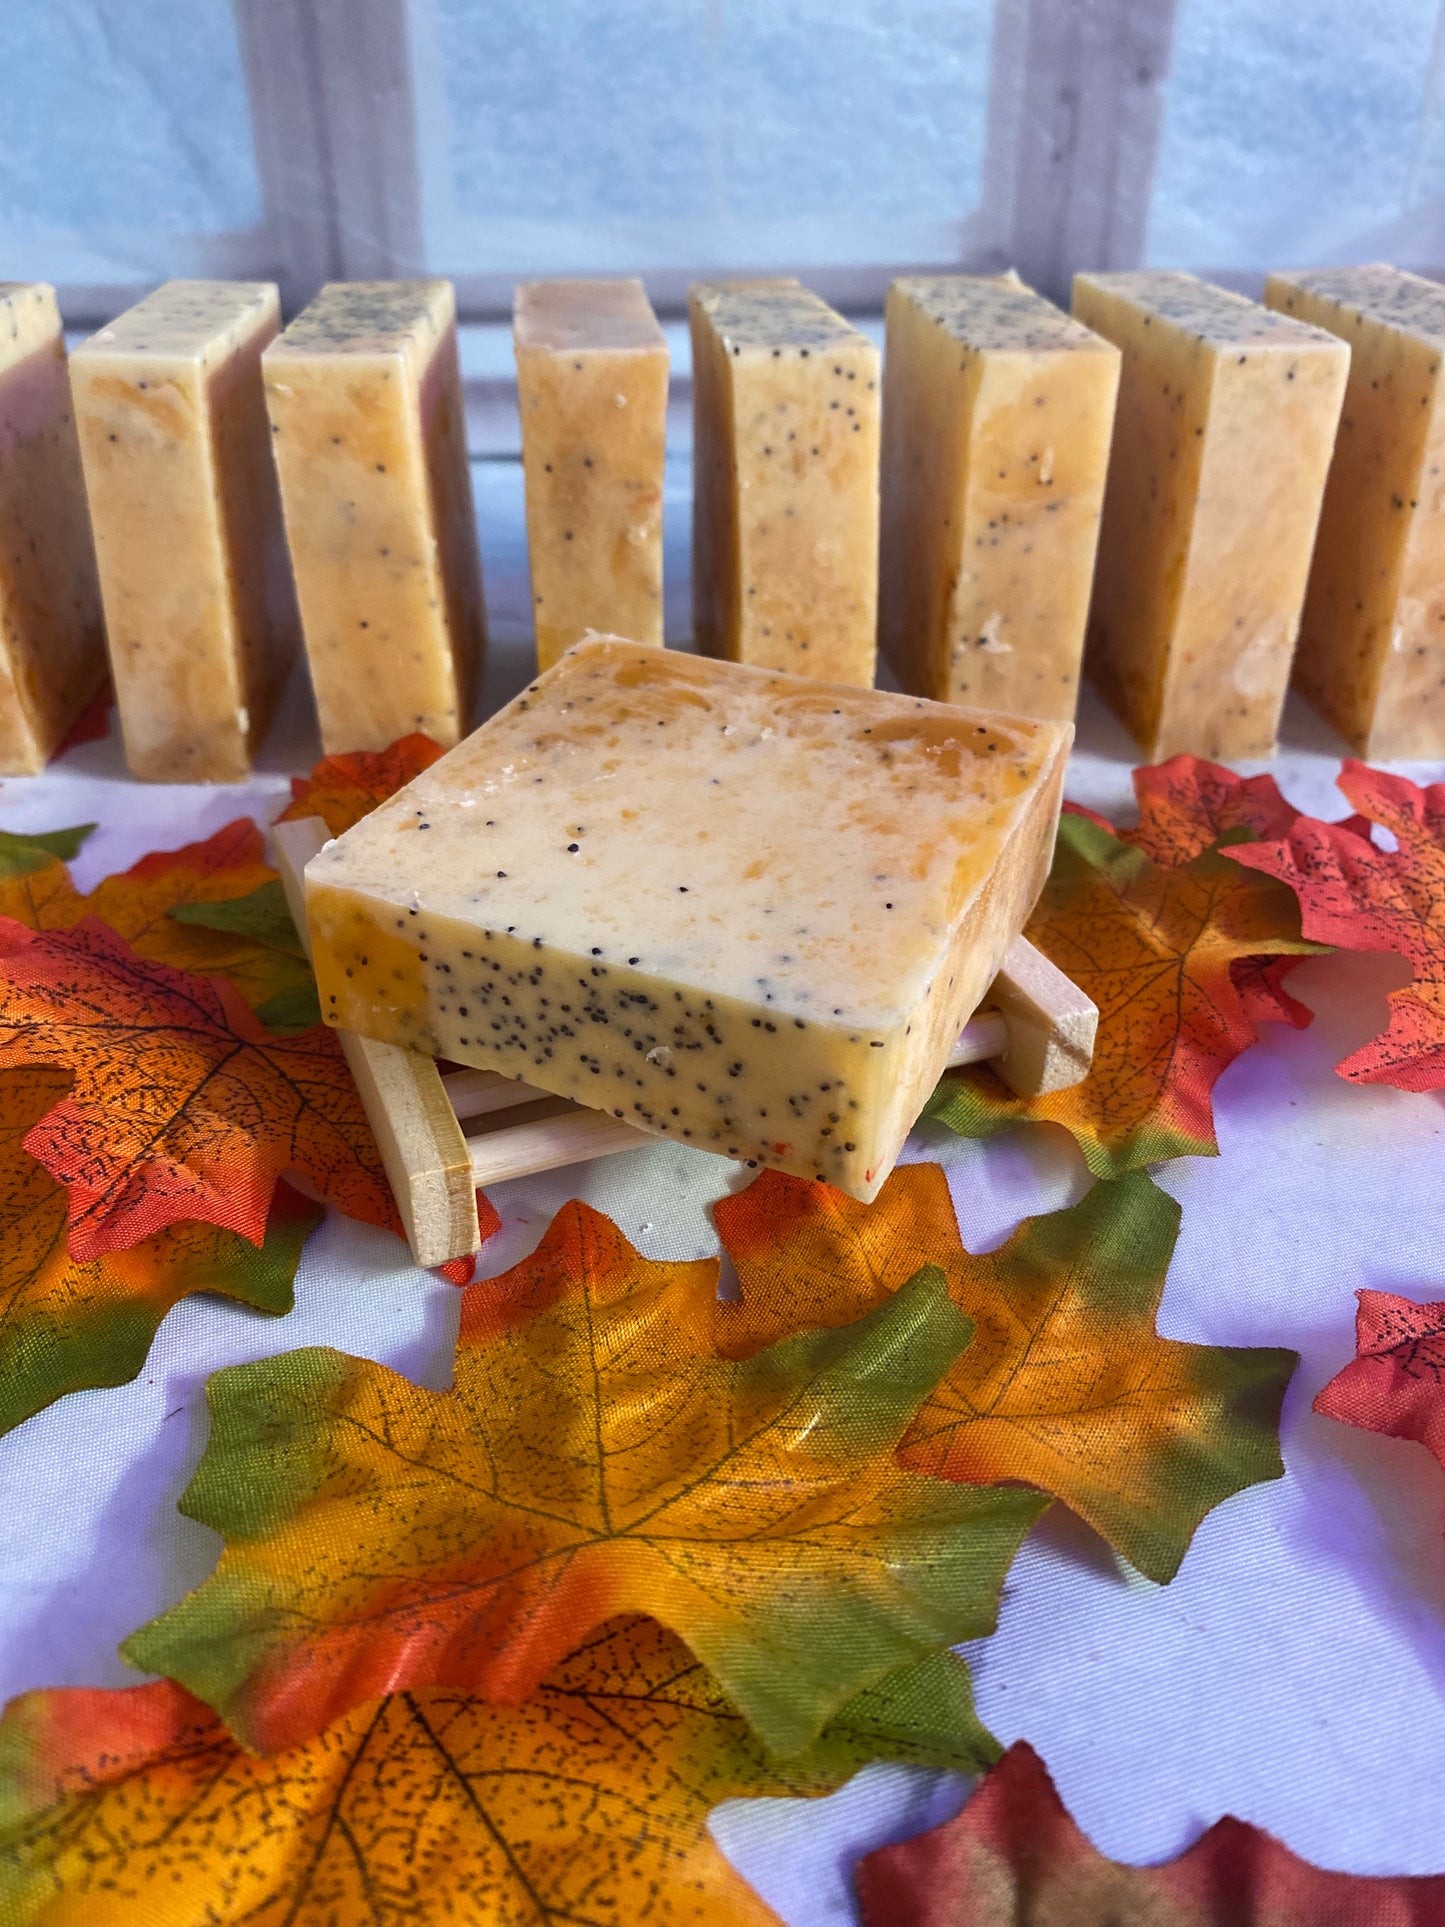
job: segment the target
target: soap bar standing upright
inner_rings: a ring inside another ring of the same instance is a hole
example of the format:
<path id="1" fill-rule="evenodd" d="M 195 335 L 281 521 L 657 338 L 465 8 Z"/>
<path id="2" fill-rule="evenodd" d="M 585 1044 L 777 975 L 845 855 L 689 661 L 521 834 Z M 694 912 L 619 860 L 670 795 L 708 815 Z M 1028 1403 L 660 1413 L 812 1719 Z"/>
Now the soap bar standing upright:
<path id="1" fill-rule="evenodd" d="M 60 317 L 53 289 L 42 283 L 0 283 L 0 774 L 33 774 L 42 769 L 83 707 L 99 690 L 105 678 L 104 628 Z"/>
<path id="2" fill-rule="evenodd" d="M 906 689 L 936 699 L 1049 719 L 1070 719 L 1074 714 L 1119 373 L 1120 352 L 1010 275 L 921 277 L 894 281 L 887 296 L 883 398 L 882 513 L 879 629 L 882 648 Z"/>
<path id="3" fill-rule="evenodd" d="M 640 281 L 555 281 L 526 283 L 515 291 L 514 322 L 533 610 L 539 668 L 545 668 L 589 631 L 612 631 L 655 646 L 663 643 L 662 511 L 668 381 L 668 349 Z"/>
<path id="4" fill-rule="evenodd" d="M 1342 419 L 1329 475 L 1295 662 L 1295 684 L 1364 758 L 1383 760 L 1445 756 L 1445 381 L 1445 287 L 1400 270 L 1377 264 L 1270 276 L 1265 297 L 1269 306 L 1326 329 L 1350 345 L 1351 363 Z"/>
<path id="5" fill-rule="evenodd" d="M 266 283 L 172 280 L 131 308 L 75 350 L 70 368 L 94 530 L 110 655 L 127 761 L 136 776 L 161 781 L 232 781 L 246 776 L 295 656 L 297 623 L 262 395 L 259 356 L 280 325 L 277 289 Z"/>
<path id="6" fill-rule="evenodd" d="M 327 284 L 264 356 L 265 386 L 309 664 L 326 752 L 381 748 L 415 730 L 448 747 L 465 734 L 485 644 L 484 613 L 456 339 L 454 290 L 447 280 Z"/>
<path id="7" fill-rule="evenodd" d="M 1348 352 L 1334 337 L 1181 272 L 1142 271 L 1075 276 L 1073 313 L 1122 349 L 1121 382 L 1086 650 L 1086 669 L 1152 760 L 1185 751 L 1229 761 L 1273 754 L 1347 368 Z"/>
<path id="8" fill-rule="evenodd" d="M 874 344 L 795 280 L 758 280 L 694 286 L 690 293 L 694 394 L 694 627 L 697 646 L 707 654 L 833 681 L 871 686 L 876 646 L 879 425 L 879 356 Z"/>

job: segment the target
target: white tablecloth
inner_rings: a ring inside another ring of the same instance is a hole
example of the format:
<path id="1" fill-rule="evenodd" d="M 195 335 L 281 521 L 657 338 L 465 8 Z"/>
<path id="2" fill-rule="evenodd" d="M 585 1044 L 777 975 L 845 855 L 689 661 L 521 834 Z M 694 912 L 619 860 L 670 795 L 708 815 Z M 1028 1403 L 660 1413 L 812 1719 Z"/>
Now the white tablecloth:
<path id="1" fill-rule="evenodd" d="M 1106 1546 L 1056 1506 L 1026 1545 L 1007 1587 L 998 1635 L 971 1650 L 982 1716 L 1003 1742 L 1026 1736 L 1047 1760 L 1072 1811 L 1102 1852 L 1134 1862 L 1170 1857 L 1227 1810 L 1269 1829 L 1309 1860 L 1370 1874 L 1445 1870 L 1445 1477 L 1426 1452 L 1311 1415 L 1312 1396 L 1353 1354 L 1354 1290 L 1365 1286 L 1445 1299 L 1445 1098 L 1346 1086 L 1331 1066 L 1385 1024 L 1385 991 L 1408 976 L 1395 959 L 1337 956 L 1304 962 L 1289 986 L 1317 1015 L 1304 1033 L 1276 1026 L 1220 1079 L 1215 1100 L 1221 1156 L 1171 1163 L 1157 1175 L 1184 1208 L 1183 1230 L 1159 1322 L 1168 1336 L 1215 1343 L 1292 1345 L 1303 1356 L 1283 1416 L 1286 1478 L 1232 1499 L 1205 1522 L 1175 1582 L 1160 1588 L 1124 1570 Z M 0 1693 L 58 1684 L 133 1684 L 116 1643 L 208 1573 L 220 1542 L 174 1509 L 204 1443 L 204 1379 L 220 1366 L 321 1342 L 382 1361 L 435 1388 L 448 1383 L 459 1294 L 411 1265 L 398 1240 L 331 1215 L 304 1252 L 294 1313 L 280 1323 L 212 1298 L 185 1301 L 164 1322 L 146 1369 L 132 1386 L 71 1396 L 0 1441 Z M 115 740 L 81 747 L 42 777 L 0 784 L 0 828 L 29 831 L 99 821 L 74 869 L 83 888 L 147 851 L 196 839 L 243 812 L 265 824 L 316 751 L 304 690 L 297 687 L 252 782 L 225 788 L 138 785 L 126 776 Z M 877 1765 L 823 1803 L 734 1802 L 713 1822 L 721 1845 L 792 1927 L 855 1920 L 848 1869 L 857 1853 L 947 1815 L 966 1790 L 956 1777 Z M 748 1175 L 707 1154 L 664 1144 L 494 1189 L 505 1229 L 483 1250 L 482 1274 L 500 1272 L 531 1248 L 561 1201 L 585 1196 L 651 1257 L 688 1259 L 718 1249 L 707 1205 Z M 1081 1160 L 1061 1133 L 1034 1129 L 983 1145 L 920 1132 L 908 1154 L 944 1163 L 969 1247 L 993 1247 L 1023 1215 L 1072 1203 L 1088 1183 Z M 494 639 L 486 694 L 493 705 L 527 679 L 525 560 L 517 469 L 488 463 L 476 474 Z M 1068 794 L 1112 815 L 1130 811 L 1132 749 L 1116 724 L 1086 697 Z M 1291 801 L 1318 814 L 1345 813 L 1333 784 L 1342 746 L 1293 702 L 1275 772 Z M 685 610 L 685 473 L 669 485 L 669 606 Z"/>

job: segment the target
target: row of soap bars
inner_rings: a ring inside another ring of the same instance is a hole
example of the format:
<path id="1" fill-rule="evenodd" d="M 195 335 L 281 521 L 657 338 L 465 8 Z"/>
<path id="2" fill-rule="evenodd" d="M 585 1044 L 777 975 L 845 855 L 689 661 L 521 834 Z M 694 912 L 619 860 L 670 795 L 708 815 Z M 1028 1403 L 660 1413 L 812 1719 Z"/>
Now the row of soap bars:
<path id="1" fill-rule="evenodd" d="M 879 640 L 904 686 L 931 697 L 1053 719 L 1073 714 L 1081 660 L 1151 757 L 1184 750 L 1236 759 L 1271 753 L 1289 673 L 1360 752 L 1383 758 L 1445 751 L 1445 502 L 1437 421 L 1445 288 L 1392 268 L 1370 267 L 1271 277 L 1264 306 L 1178 273 L 1080 275 L 1071 318 L 1009 275 L 910 277 L 889 290 L 885 354 L 794 280 L 720 283 L 693 289 L 695 632 L 705 650 L 836 681 L 870 684 Z M 138 776 L 221 781 L 246 774 L 303 634 L 326 748 L 377 747 L 413 729 L 453 743 L 468 725 L 485 626 L 449 282 L 331 284 L 283 333 L 270 284 L 169 282 L 66 357 L 53 292 L 42 284 L 0 284 L 0 769 L 39 769 L 105 676 L 107 644 L 129 764 Z M 664 339 L 638 282 L 549 282 L 519 289 L 515 321 L 534 611 L 542 666 L 590 628 L 662 643 L 661 508 L 668 370 Z"/>

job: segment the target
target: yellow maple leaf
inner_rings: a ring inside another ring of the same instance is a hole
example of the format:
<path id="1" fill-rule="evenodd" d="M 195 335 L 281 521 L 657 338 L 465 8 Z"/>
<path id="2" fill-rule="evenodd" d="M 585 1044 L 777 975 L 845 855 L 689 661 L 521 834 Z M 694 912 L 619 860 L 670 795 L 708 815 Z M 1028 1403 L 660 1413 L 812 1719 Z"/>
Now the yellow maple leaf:
<path id="1" fill-rule="evenodd" d="M 848 1330 L 798 1333 L 743 1364 L 718 1359 L 711 1339 L 718 1264 L 656 1264 L 639 1256 L 609 1221 L 577 1202 L 564 1206 L 536 1252 L 503 1277 L 468 1288 L 451 1392 L 433 1393 L 376 1364 L 318 1348 L 227 1370 L 210 1379 L 212 1434 L 182 1509 L 223 1533 L 227 1547 L 212 1578 L 125 1643 L 131 1663 L 178 1679 L 219 1711 L 244 1742 L 266 1752 L 298 1742 L 359 1701 L 401 1685 L 446 1684 L 520 1701 L 585 1629 L 626 1610 L 651 1613 L 682 1635 L 770 1747 L 782 1755 L 804 1747 L 848 1696 L 929 1650 L 992 1630 L 1002 1577 L 1042 1502 L 1019 1490 L 983 1491 L 926 1478 L 897 1466 L 893 1449 L 915 1409 L 970 1336 L 939 1275 L 927 1270 Z"/>
<path id="2" fill-rule="evenodd" d="M 653 1622 L 630 1617 L 603 1628 L 518 1707 L 499 1707 L 441 1688 L 401 1693 L 357 1710 L 303 1746 L 264 1761 L 246 1754 L 202 1704 L 168 1681 L 121 1691 L 74 1689 L 30 1693 L 11 1704 L 0 1727 L 0 1915 L 9 1927 L 204 1927 L 243 1920 L 250 1927 L 443 1927 L 662 1927 L 780 1927 L 775 1915 L 729 1865 L 708 1835 L 708 1814 L 720 1801 L 741 1796 L 819 1796 L 877 1756 L 976 1770 L 998 1754 L 974 1718 L 962 1662 L 940 1654 L 851 1701 L 807 1753 L 784 1768 L 768 1760 L 740 1718 L 678 1640 Z"/>
<path id="3" fill-rule="evenodd" d="M 1139 1570 L 1160 1581 L 1174 1576 L 1199 1522 L 1214 1506 L 1251 1483 L 1282 1474 L 1277 1434 L 1281 1401 L 1298 1356 L 1293 1351 L 1184 1343 L 1157 1335 L 1155 1320 L 1180 1222 L 1179 1206 L 1142 1173 L 1095 1185 L 1074 1207 L 1026 1220 L 1000 1249 L 978 1256 L 964 1250 L 942 1169 L 919 1164 L 896 1169 L 873 1205 L 862 1205 L 825 1185 L 769 1172 L 713 1208 L 719 1234 L 738 1271 L 743 1298 L 717 1306 L 718 1344 L 730 1356 L 747 1357 L 801 1319 L 844 1324 L 882 1302 L 923 1264 L 937 1265 L 976 1335 L 924 1399 L 900 1446 L 901 1461 L 933 1476 L 985 1485 L 1017 1479 L 1056 1496 L 1108 1538 Z"/>

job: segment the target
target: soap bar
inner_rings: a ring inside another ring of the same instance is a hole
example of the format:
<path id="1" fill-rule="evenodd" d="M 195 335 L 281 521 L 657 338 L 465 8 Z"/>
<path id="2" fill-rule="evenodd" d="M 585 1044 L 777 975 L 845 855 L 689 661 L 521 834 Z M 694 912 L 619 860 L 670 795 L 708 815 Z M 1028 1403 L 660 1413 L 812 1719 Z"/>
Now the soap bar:
<path id="1" fill-rule="evenodd" d="M 1049 865 L 1071 727 L 970 711 L 602 638 L 581 643 L 464 743 L 317 855 L 306 869 L 307 912 L 322 1009 L 328 1021 L 399 1045 L 515 1076 L 674 1140 L 829 1182 L 857 1197 L 872 1198 L 1036 897 Z"/>
<path id="2" fill-rule="evenodd" d="M 1073 313 L 1122 349 L 1121 382 L 1086 650 L 1086 669 L 1152 760 L 1184 751 L 1229 760 L 1273 754 L 1346 375 L 1349 351 L 1329 334 L 1176 271 L 1076 275 Z"/>
<path id="3" fill-rule="evenodd" d="M 53 289 L 43 283 L 0 283 L 0 774 L 33 774 L 43 768 L 82 709 L 100 689 L 105 679 L 105 641 L 90 525 L 73 414 L 61 321 Z"/>
<path id="4" fill-rule="evenodd" d="M 556 281 L 523 284 L 515 293 L 514 322 L 532 595 L 538 665 L 544 669 L 588 632 L 614 631 L 655 646 L 663 643 L 662 512 L 668 382 L 668 349 L 640 281 Z"/>
<path id="5" fill-rule="evenodd" d="M 862 687 L 873 684 L 876 645 L 879 427 L 879 356 L 874 344 L 795 280 L 758 280 L 694 286 L 690 293 L 694 394 L 694 629 L 698 647 L 710 655 Z"/>
<path id="6" fill-rule="evenodd" d="M 266 283 L 172 280 L 138 303 L 75 350 L 71 370 L 87 489 L 92 513 L 110 655 L 127 761 L 135 775 L 159 781 L 235 780 L 247 775 L 297 651 L 297 623 L 262 394 L 260 356 L 280 325 L 277 289 Z"/>
<path id="7" fill-rule="evenodd" d="M 1271 307 L 1328 330 L 1350 346 L 1350 372 L 1305 603 L 1295 664 L 1295 684 L 1364 758 L 1388 760 L 1445 756 L 1445 388 L 1440 373 L 1445 347 L 1445 288 L 1410 273 L 1379 265 L 1270 276 L 1265 299 Z"/>
<path id="8" fill-rule="evenodd" d="M 382 748 L 412 731 L 453 746 L 466 730 L 485 643 L 483 604 L 455 329 L 455 293 L 447 280 L 328 284 L 264 356 L 265 386 L 309 664 L 326 753 Z"/>
<path id="9" fill-rule="evenodd" d="M 880 643 L 905 688 L 931 698 L 1062 720 L 1074 716 L 1119 372 L 1119 351 L 1010 275 L 922 277 L 894 281 L 887 296 L 883 400 Z"/>

